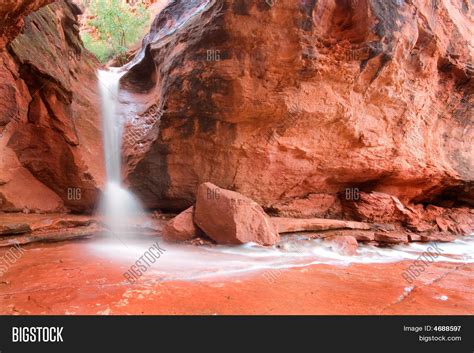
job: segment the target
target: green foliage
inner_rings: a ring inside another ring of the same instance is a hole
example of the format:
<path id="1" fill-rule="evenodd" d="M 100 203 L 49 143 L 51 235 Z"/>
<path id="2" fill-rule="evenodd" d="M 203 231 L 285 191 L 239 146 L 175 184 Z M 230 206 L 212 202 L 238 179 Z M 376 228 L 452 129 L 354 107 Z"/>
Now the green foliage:
<path id="1" fill-rule="evenodd" d="M 88 22 L 87 25 L 95 29 L 98 36 L 97 40 L 89 34 L 83 33 L 83 40 L 86 48 L 96 55 L 100 61 L 104 62 L 116 55 L 119 59 L 123 58 L 130 45 L 134 44 L 144 33 L 144 27 L 148 20 L 149 15 L 141 0 L 132 6 L 126 3 L 125 0 L 91 0 L 89 11 L 91 18 Z"/>
<path id="2" fill-rule="evenodd" d="M 113 52 L 112 48 L 108 46 L 106 42 L 94 40 L 89 33 L 82 33 L 82 39 L 84 43 L 84 46 L 98 58 L 100 62 L 105 62 L 114 56 L 116 53 Z"/>

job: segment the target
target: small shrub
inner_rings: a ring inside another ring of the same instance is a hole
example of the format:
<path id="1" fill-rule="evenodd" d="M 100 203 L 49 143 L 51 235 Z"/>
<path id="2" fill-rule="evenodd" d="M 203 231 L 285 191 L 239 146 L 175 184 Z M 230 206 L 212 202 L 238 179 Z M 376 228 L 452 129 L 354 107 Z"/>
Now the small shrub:
<path id="1" fill-rule="evenodd" d="M 88 33 L 82 33 L 82 39 L 84 43 L 84 46 L 98 58 L 100 62 L 106 62 L 115 55 L 112 48 L 108 46 L 106 42 L 94 40 L 92 36 Z"/>
<path id="2" fill-rule="evenodd" d="M 124 58 L 129 46 L 133 44 L 143 35 L 145 26 L 148 20 L 149 15 L 142 1 L 137 1 L 135 5 L 131 5 L 122 0 L 90 0 L 89 14 L 91 18 L 86 24 L 94 30 L 94 35 L 87 33 L 83 33 L 82 37 L 86 48 L 94 54 L 102 63 L 113 57 Z"/>

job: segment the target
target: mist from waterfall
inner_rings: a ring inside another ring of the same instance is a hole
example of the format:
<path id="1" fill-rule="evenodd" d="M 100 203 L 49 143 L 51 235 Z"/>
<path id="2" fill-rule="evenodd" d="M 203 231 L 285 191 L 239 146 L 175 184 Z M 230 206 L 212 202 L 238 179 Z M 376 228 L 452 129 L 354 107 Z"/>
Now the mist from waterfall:
<path id="1" fill-rule="evenodd" d="M 123 183 L 122 170 L 122 152 L 123 117 L 119 115 L 119 95 L 120 91 L 119 84 L 120 78 L 126 73 L 115 68 L 110 68 L 110 70 L 99 70 L 98 75 L 102 114 L 103 136 L 104 153 L 106 172 L 106 183 L 100 207 L 100 211 L 104 218 L 105 225 L 114 235 L 118 236 L 126 234 L 130 236 L 133 220 L 138 216 L 144 213 L 142 208 L 139 202 L 131 192 L 127 190 Z"/>

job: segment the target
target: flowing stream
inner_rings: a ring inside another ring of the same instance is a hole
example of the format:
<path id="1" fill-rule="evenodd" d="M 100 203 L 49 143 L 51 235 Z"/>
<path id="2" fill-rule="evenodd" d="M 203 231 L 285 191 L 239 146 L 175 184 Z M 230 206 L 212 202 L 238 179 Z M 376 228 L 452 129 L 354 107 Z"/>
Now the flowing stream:
<path id="1" fill-rule="evenodd" d="M 282 269 L 297 268 L 320 264 L 326 264 L 338 266 L 345 266 L 353 264 L 377 264 L 405 261 L 413 262 L 427 252 L 428 248 L 432 247 L 434 243 L 415 243 L 384 248 L 360 244 L 357 254 L 352 256 L 342 255 L 335 251 L 325 242 L 317 239 L 311 240 L 299 235 L 289 235 L 282 238 L 279 244 L 269 247 L 263 247 L 253 243 L 237 246 L 226 246 L 222 245 L 204 246 L 165 243 L 159 238 L 126 239 L 126 246 L 113 239 L 95 240 L 91 245 L 91 252 L 102 258 L 106 257 L 125 268 L 131 265 L 145 253 L 156 240 L 165 251 L 146 273 L 145 277 L 151 278 L 162 281 L 171 280 L 202 280 L 240 276 L 270 270 L 277 271 Z M 438 255 L 433 262 L 464 263 L 474 263 L 474 234 L 457 239 L 453 242 L 436 244 Z"/>

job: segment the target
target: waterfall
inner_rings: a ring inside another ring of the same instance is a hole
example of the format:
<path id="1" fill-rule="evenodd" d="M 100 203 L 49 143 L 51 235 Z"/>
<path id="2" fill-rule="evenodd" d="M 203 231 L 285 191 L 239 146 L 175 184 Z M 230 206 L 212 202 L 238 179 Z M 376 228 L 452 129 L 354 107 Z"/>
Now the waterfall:
<path id="1" fill-rule="evenodd" d="M 133 194 L 127 190 L 123 183 L 121 162 L 122 158 L 121 150 L 122 146 L 123 118 L 118 114 L 119 100 L 119 81 L 126 71 L 120 71 L 115 68 L 108 70 L 98 70 L 98 81 L 101 100 L 104 154 L 106 171 L 106 181 L 105 190 L 101 202 L 100 211 L 103 216 L 106 227 L 116 236 L 126 233 L 130 234 L 130 230 L 137 216 L 143 214 L 142 208 L 139 202 Z"/>

